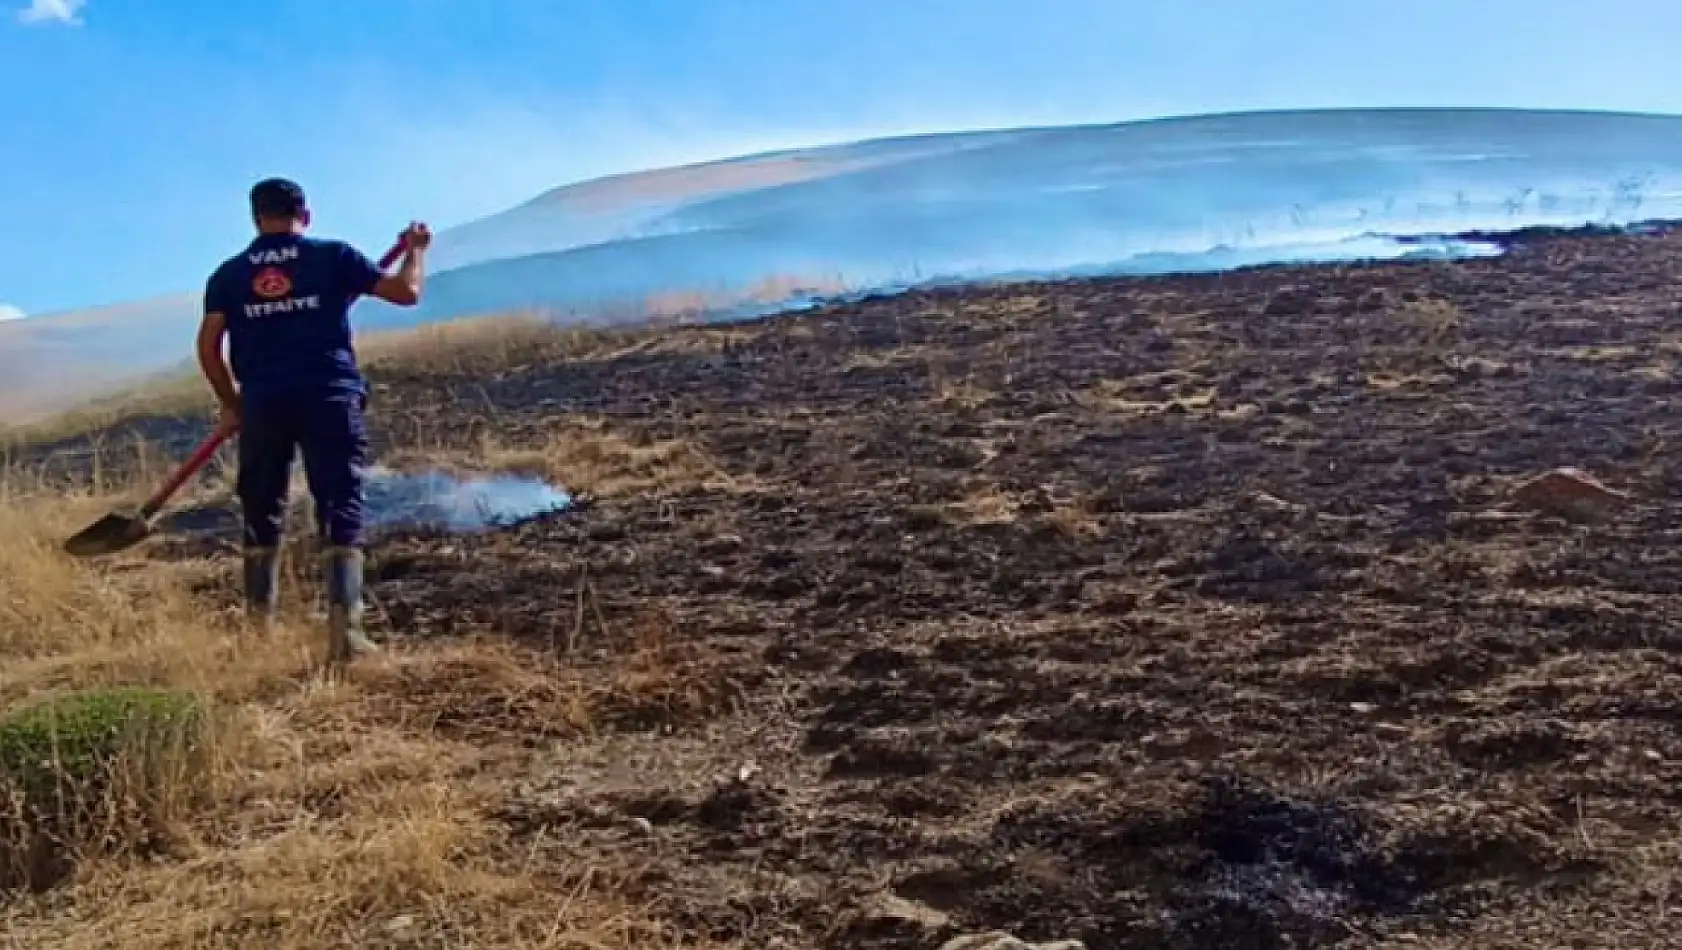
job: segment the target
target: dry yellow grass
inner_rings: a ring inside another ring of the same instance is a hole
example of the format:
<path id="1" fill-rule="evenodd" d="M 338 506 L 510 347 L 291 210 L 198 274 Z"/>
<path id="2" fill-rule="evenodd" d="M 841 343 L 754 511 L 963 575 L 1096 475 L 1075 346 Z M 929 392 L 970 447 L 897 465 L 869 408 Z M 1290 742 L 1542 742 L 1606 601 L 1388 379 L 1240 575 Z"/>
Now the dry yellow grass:
<path id="1" fill-rule="evenodd" d="M 119 846 L 79 857 L 74 879 L 49 898 L 17 898 L 0 905 L 0 930 L 19 947 L 339 947 L 354 942 L 388 946 L 575 947 L 668 945 L 654 927 L 580 883 L 559 881 L 520 866 L 483 818 L 499 791 L 493 775 L 473 780 L 478 749 L 435 735 L 421 716 L 391 717 L 389 683 L 404 681 L 399 697 L 458 692 L 463 666 L 485 670 L 478 687 L 506 696 L 541 687 L 557 712 L 588 717 L 589 699 L 531 679 L 489 645 L 456 647 L 453 655 L 396 654 L 337 683 L 310 672 L 316 646 L 305 624 L 288 625 L 260 648 L 229 619 L 202 616 L 178 572 L 148 568 L 113 571 L 67 562 L 52 547 L 66 525 L 48 509 L 8 508 L 0 517 L 0 586 L 9 593 L 0 603 L 0 695 L 9 711 L 65 692 L 128 684 L 162 685 L 202 698 L 222 722 L 211 768 L 181 772 L 156 832 L 172 859 L 159 864 Z M 641 657 L 627 667 L 627 677 L 650 676 Z M 117 797 L 96 806 L 118 811 L 131 802 Z M 581 887 L 569 901 L 561 885 Z"/>
<path id="2" fill-rule="evenodd" d="M 370 370 L 397 369 L 404 372 L 453 375 L 502 370 L 598 355 L 613 348 L 619 341 L 638 338 L 652 332 L 648 322 L 616 327 L 596 327 L 556 323 L 534 312 L 455 320 L 400 332 L 370 335 L 358 343 L 359 358 Z"/>
<path id="3" fill-rule="evenodd" d="M 702 486 L 723 489 L 746 487 L 727 473 L 701 447 L 682 439 L 654 439 L 641 432 L 618 432 L 603 419 L 576 415 L 550 423 L 543 445 L 534 449 L 505 448 L 492 439 L 485 439 L 476 455 L 493 469 L 534 475 L 602 498 L 632 492 L 660 492 L 680 486 Z"/>
<path id="4" fill-rule="evenodd" d="M 652 948 L 681 945 L 674 936 L 619 899 L 600 868 L 534 867 L 491 817 L 515 766 L 468 732 L 435 729 L 440 711 L 480 706 L 519 710 L 529 726 L 582 736 L 597 716 L 639 706 L 686 708 L 719 700 L 718 686 L 678 668 L 668 634 L 652 621 L 618 671 L 594 680 L 566 676 L 492 639 L 394 649 L 335 678 L 319 673 L 317 633 L 296 609 L 266 642 L 194 594 L 194 582 L 232 565 L 154 563 L 135 553 L 97 562 L 71 561 L 57 549 L 62 538 L 122 500 L 142 495 L 157 471 L 69 496 L 16 469 L 4 472 L 0 516 L 0 715 L 37 707 L 58 697 L 117 687 L 152 686 L 195 699 L 215 724 L 197 760 L 157 771 L 145 790 L 131 783 L 84 790 L 91 800 L 79 813 L 129 817 L 82 829 L 61 847 L 71 875 L 45 895 L 0 894 L 0 946 L 100 948 L 272 947 L 293 950 L 347 946 Z M 638 444 L 585 419 L 556 432 L 550 449 L 507 451 L 490 442 L 461 461 L 479 468 L 531 468 L 606 492 L 717 474 L 709 462 L 682 444 Z M 517 357 L 551 359 L 621 345 L 622 335 L 507 323 L 413 335 L 380 358 L 417 371 L 467 371 L 486 361 L 507 365 Z M 39 431 L 68 434 L 103 419 L 86 415 Z M 156 398 L 200 399 L 185 391 Z"/>
<path id="5" fill-rule="evenodd" d="M 697 444 L 683 439 L 657 439 L 640 430 L 621 431 L 597 416 L 569 416 L 548 422 L 540 432 L 526 434 L 519 445 L 507 445 L 492 431 L 477 431 L 466 441 L 449 432 L 429 434 L 424 428 L 407 445 L 383 457 L 382 464 L 399 471 L 438 469 L 466 474 L 492 472 L 530 476 L 564 488 L 575 495 L 602 498 L 638 493 L 661 494 L 677 488 L 703 487 L 719 490 L 746 490 L 753 487 L 751 480 L 729 474 Z"/>

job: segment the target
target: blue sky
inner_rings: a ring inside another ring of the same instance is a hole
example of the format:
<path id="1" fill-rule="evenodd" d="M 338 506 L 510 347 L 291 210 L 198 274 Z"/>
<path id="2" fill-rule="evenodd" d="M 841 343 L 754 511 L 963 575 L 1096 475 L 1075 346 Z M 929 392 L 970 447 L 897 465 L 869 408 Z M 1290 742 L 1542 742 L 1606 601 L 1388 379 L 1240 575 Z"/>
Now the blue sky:
<path id="1" fill-rule="evenodd" d="M 1387 105 L 1498 105 L 1682 112 L 1673 45 L 1682 31 L 1682 5 L 1670 0 L 1411 0 L 1407 4 L 1335 0 L 263 0 L 0 0 L 0 219 L 0 302 L 34 313 L 196 289 L 216 262 L 246 241 L 245 189 L 267 173 L 297 177 L 311 193 L 319 229 L 379 250 L 411 216 L 445 227 L 511 206 L 551 187 L 585 177 L 772 148 L 916 131 L 1118 120 L 1231 109 Z"/>

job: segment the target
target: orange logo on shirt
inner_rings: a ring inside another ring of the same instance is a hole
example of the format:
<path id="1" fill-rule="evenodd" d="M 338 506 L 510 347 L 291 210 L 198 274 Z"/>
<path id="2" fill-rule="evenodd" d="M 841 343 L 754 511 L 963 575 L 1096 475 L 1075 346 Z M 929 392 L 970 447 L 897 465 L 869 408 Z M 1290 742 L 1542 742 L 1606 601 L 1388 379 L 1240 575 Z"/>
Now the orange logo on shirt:
<path id="1" fill-rule="evenodd" d="M 293 285 L 285 271 L 278 267 L 271 266 L 263 269 L 254 278 L 252 286 L 254 291 L 257 295 L 266 299 L 275 299 L 287 295 L 292 289 Z"/>

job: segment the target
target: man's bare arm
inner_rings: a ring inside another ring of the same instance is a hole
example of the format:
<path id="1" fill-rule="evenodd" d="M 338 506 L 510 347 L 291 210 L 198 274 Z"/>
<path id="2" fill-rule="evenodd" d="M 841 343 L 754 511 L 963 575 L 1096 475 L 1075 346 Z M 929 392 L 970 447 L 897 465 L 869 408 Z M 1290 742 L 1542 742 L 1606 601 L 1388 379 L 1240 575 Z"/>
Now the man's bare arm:
<path id="1" fill-rule="evenodd" d="M 223 407 L 238 406 L 239 395 L 223 352 L 223 340 L 226 333 L 226 319 L 224 314 L 215 311 L 205 312 L 197 336 L 197 359 L 202 372 Z"/>
<path id="2" fill-rule="evenodd" d="M 382 276 L 372 289 L 372 295 L 392 304 L 400 306 L 412 306 L 419 302 L 424 282 L 424 267 L 425 247 L 410 246 L 405 250 L 397 272 L 391 275 Z"/>

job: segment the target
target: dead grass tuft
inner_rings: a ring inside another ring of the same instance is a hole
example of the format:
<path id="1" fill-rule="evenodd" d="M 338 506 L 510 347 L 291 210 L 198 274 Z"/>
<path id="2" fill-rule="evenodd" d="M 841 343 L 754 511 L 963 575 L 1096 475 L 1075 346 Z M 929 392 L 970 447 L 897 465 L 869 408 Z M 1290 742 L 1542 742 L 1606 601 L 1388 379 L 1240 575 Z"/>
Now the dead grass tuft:
<path id="1" fill-rule="evenodd" d="M 608 497 L 642 494 L 667 494 L 696 489 L 747 490 L 753 480 L 730 474 L 698 444 L 681 438 L 659 438 L 637 424 L 584 415 L 570 415 L 544 423 L 541 429 L 521 433 L 513 441 L 485 432 L 468 447 L 452 447 L 442 442 L 395 452 L 384 463 L 397 470 L 439 469 L 460 472 L 502 472 L 544 480 L 575 494 Z"/>
<path id="2" fill-rule="evenodd" d="M 741 692 L 736 677 L 747 671 L 694 640 L 682 637 L 669 616 L 656 612 L 641 617 L 631 628 L 631 651 L 621 660 L 613 664 L 608 676 L 588 695 L 595 717 L 620 724 L 650 727 L 688 724 L 724 713 L 732 700 Z"/>
<path id="3" fill-rule="evenodd" d="M 1393 316 L 1397 324 L 1410 330 L 1422 346 L 1430 352 L 1450 345 L 1458 339 L 1467 321 L 1466 315 L 1451 301 L 1438 298 L 1428 298 L 1407 303 L 1400 307 Z"/>
<path id="4" fill-rule="evenodd" d="M 972 489 L 960 500 L 950 505 L 942 516 L 943 520 L 949 519 L 955 522 L 978 525 L 985 524 L 1007 524 L 1017 521 L 1021 502 L 991 482 L 987 482 Z"/>
<path id="5" fill-rule="evenodd" d="M 482 791 L 436 785 L 393 787 L 361 799 L 339 816 L 295 824 L 200 853 L 169 867 L 114 863 L 99 866 L 65 898 L 96 913 L 71 917 L 53 912 L 49 901 L 26 902 L 0 917 L 9 934 L 27 945 L 71 948 L 160 947 L 280 947 L 289 950 L 316 950 L 363 945 L 397 947 L 439 946 L 585 948 L 679 947 L 680 943 L 631 909 L 575 880 L 543 879 L 525 872 L 505 851 L 500 830 L 488 820 Z"/>
<path id="6" fill-rule="evenodd" d="M 703 644 L 681 637 L 668 616 L 653 610 L 609 630 L 613 640 L 602 660 L 587 660 L 575 653 L 546 652 L 499 640 L 471 641 L 406 656 L 392 663 L 359 671 L 358 682 L 366 697 L 357 717 L 405 732 L 441 736 L 479 748 L 525 746 L 590 735 L 605 725 L 637 729 L 684 725 L 721 715 L 740 692 L 740 677 L 753 671 L 737 659 L 718 655 Z"/>
<path id="7" fill-rule="evenodd" d="M 453 645 L 403 658 L 402 662 L 371 669 L 360 678 L 361 686 L 368 691 L 371 715 L 405 730 L 439 734 L 483 745 L 485 740 L 531 738 L 576 735 L 591 727 L 594 710 L 585 691 L 562 675 L 565 671 L 552 657 L 502 641 L 486 640 Z"/>
<path id="8" fill-rule="evenodd" d="M 553 424 L 542 447 L 534 450 L 506 450 L 489 443 L 481 453 L 487 462 L 506 470 L 545 474 L 549 481 L 601 497 L 639 493 L 665 493 L 697 487 L 736 488 L 739 483 L 699 446 L 688 440 L 655 438 L 642 429 L 618 426 L 601 418 L 571 417 Z"/>
<path id="9" fill-rule="evenodd" d="M 1102 537 L 1106 531 L 1102 518 L 1085 505 L 1080 503 L 1067 503 L 1056 505 L 1045 514 L 1046 522 L 1059 532 L 1068 537 L 1078 539 L 1090 539 Z"/>
<path id="10" fill-rule="evenodd" d="M 603 355 L 650 334 L 645 326 L 605 327 L 558 323 L 534 313 L 460 319 L 387 334 L 374 334 L 359 342 L 359 354 L 369 372 L 437 376 L 476 376 L 491 372 L 518 372 L 526 368 Z"/>

